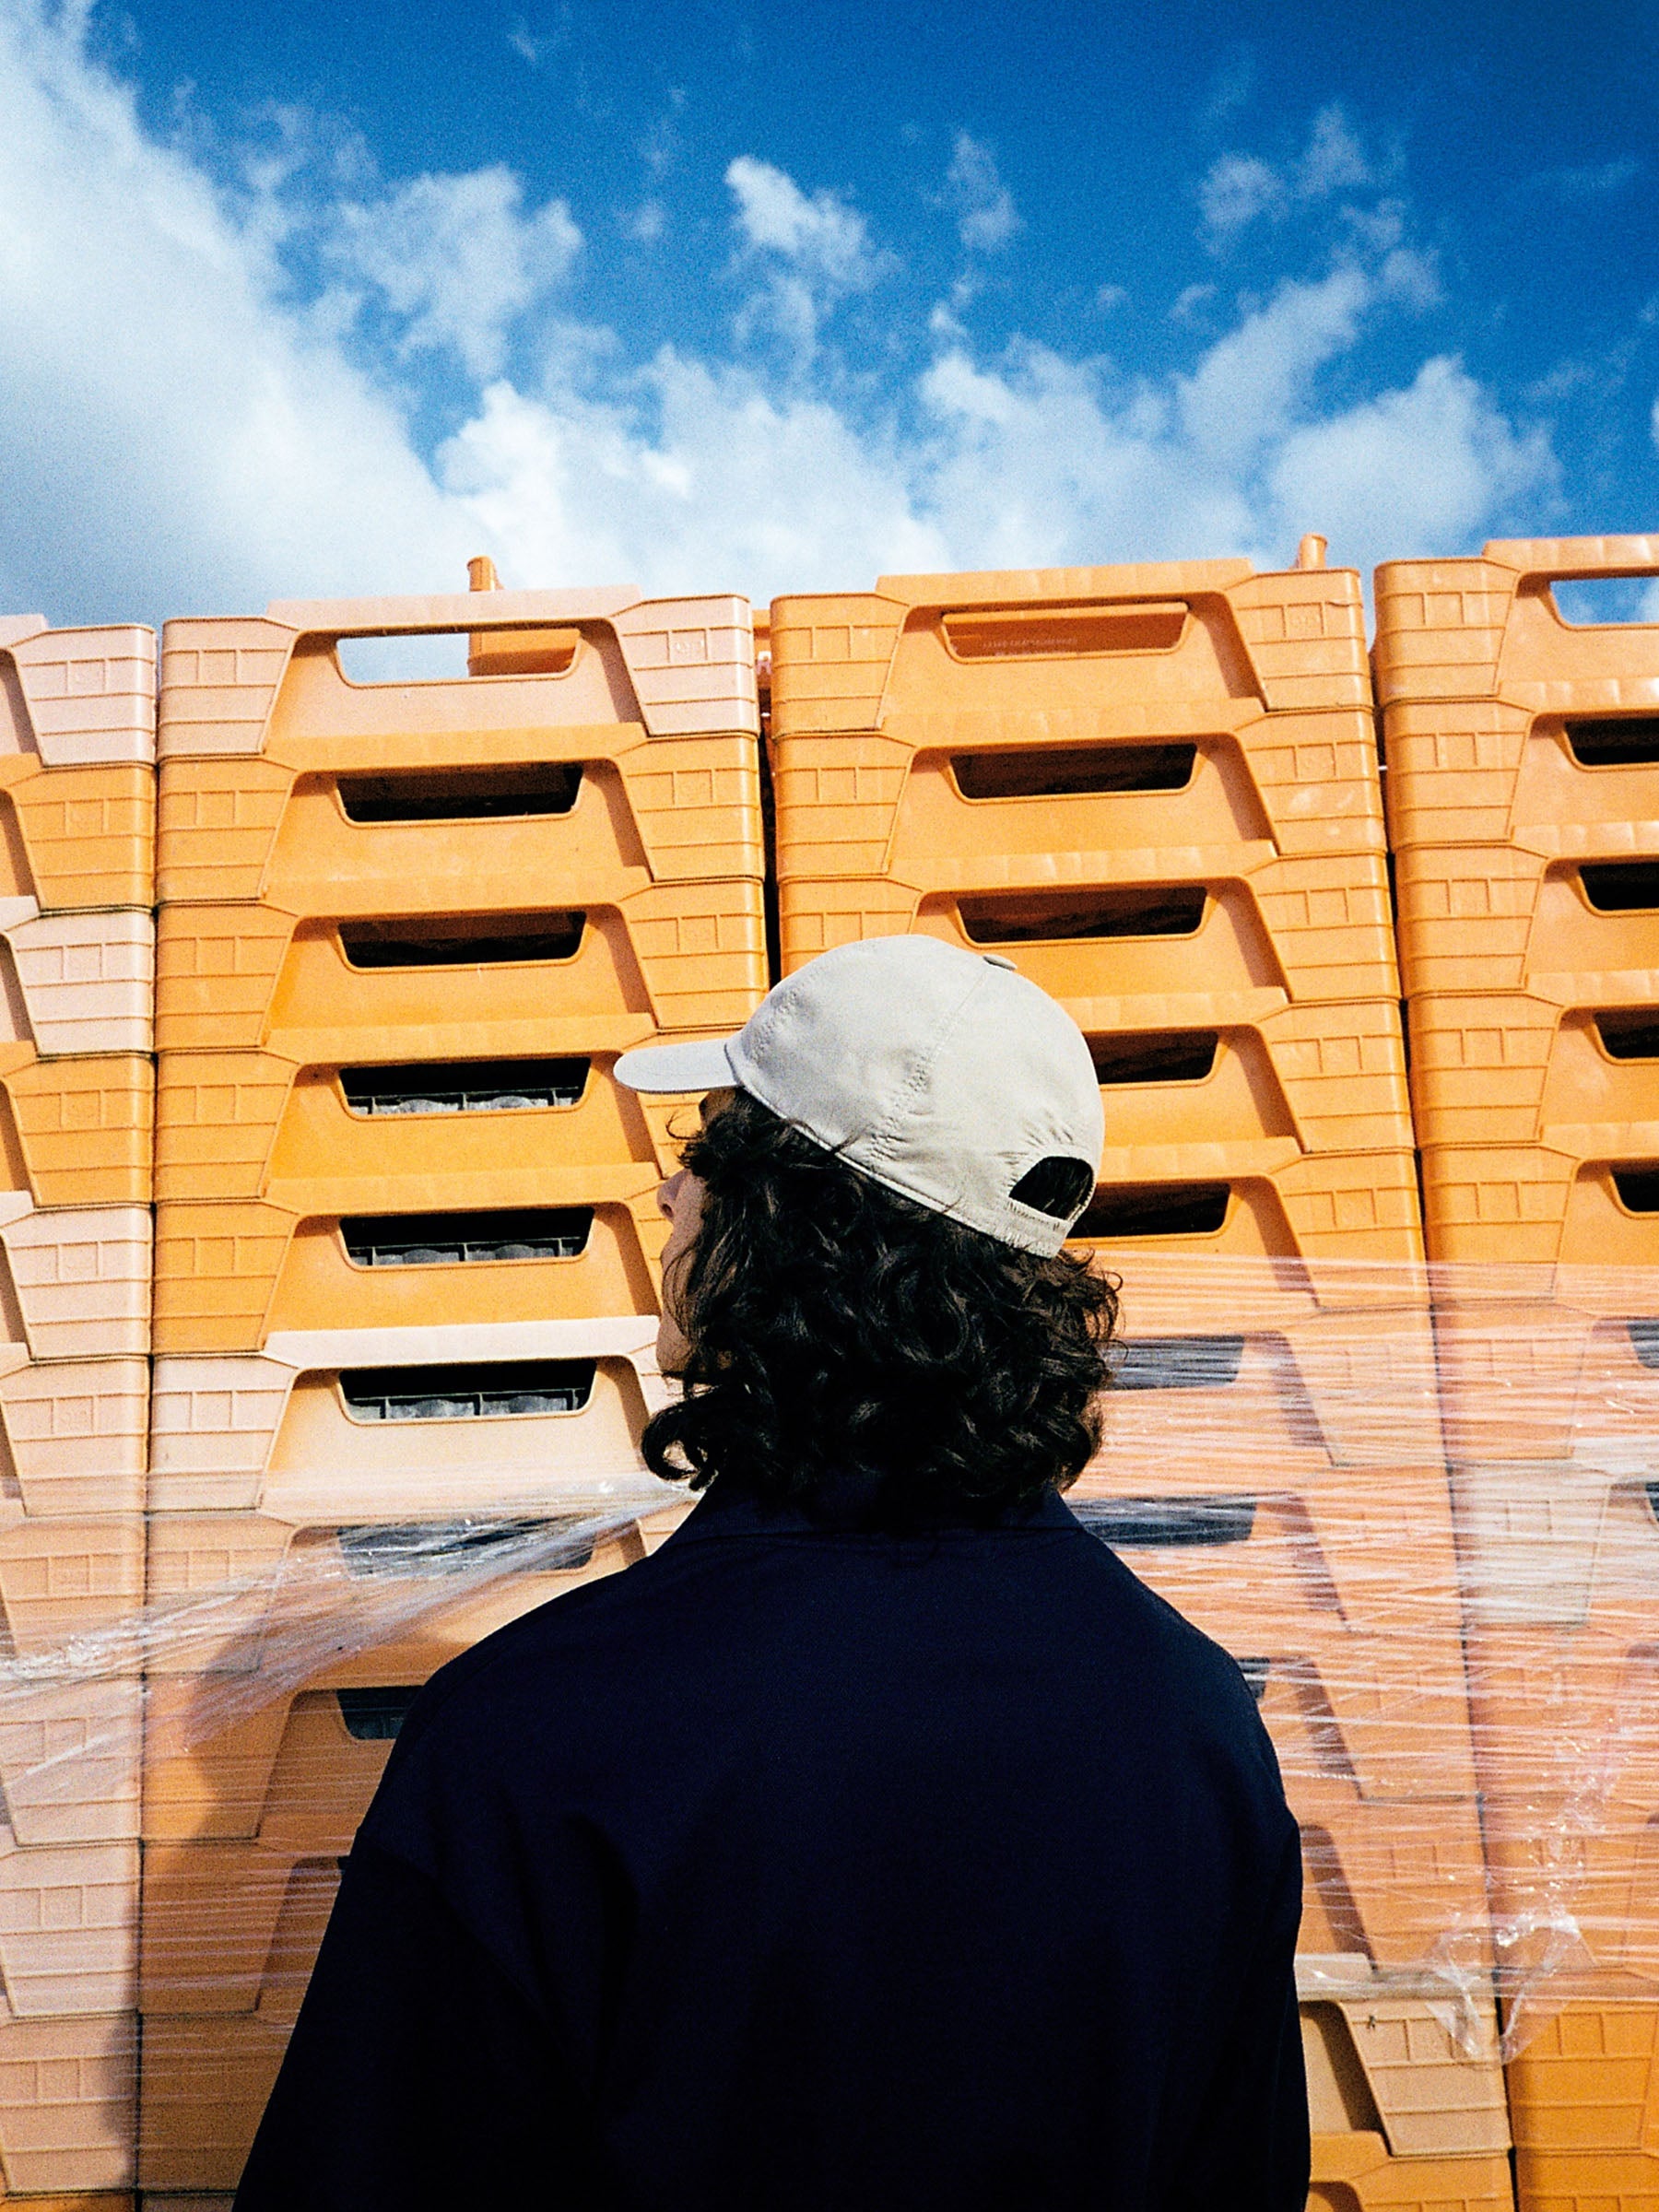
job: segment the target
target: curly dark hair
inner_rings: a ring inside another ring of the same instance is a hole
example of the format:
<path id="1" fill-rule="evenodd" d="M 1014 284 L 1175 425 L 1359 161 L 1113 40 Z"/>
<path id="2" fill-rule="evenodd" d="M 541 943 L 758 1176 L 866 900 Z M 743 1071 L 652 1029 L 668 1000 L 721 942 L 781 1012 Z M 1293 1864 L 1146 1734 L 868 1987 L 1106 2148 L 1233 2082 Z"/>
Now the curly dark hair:
<path id="1" fill-rule="evenodd" d="M 1035 1256 L 913 1203 L 868 1180 L 740 1090 L 684 1147 L 684 1162 L 706 1185 L 700 1231 L 672 1286 L 674 1311 L 689 1347 L 678 1371 L 686 1394 L 645 1427 L 643 1456 L 655 1473 L 701 1488 L 717 1478 L 768 1500 L 804 1502 L 849 1478 L 865 1490 L 873 1518 L 900 1524 L 939 1514 L 982 1520 L 1074 1481 L 1099 1445 L 1106 1357 L 1116 1318 L 1116 1286 L 1068 1254 Z"/>

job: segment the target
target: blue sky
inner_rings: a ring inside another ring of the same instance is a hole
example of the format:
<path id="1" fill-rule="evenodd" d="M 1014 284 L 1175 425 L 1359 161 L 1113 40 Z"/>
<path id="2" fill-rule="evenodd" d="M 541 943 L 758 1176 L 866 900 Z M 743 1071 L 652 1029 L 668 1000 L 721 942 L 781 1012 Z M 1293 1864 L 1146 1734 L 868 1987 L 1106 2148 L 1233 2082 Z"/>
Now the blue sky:
<path id="1" fill-rule="evenodd" d="M 297 3 L 249 14 L 157 0 L 77 9 L 0 1 L 0 608 L 92 620 L 257 608 L 268 595 L 454 587 L 466 554 L 487 548 L 515 584 L 633 580 L 651 590 L 865 587 L 877 571 L 1244 553 L 1276 565 L 1315 528 L 1343 562 L 1471 548 L 1488 537 L 1659 527 L 1659 264 L 1651 213 L 1659 147 L 1659 11 L 1606 6 L 1157 7 L 634 5 L 564 0 L 461 10 L 389 0 L 370 10 Z"/>

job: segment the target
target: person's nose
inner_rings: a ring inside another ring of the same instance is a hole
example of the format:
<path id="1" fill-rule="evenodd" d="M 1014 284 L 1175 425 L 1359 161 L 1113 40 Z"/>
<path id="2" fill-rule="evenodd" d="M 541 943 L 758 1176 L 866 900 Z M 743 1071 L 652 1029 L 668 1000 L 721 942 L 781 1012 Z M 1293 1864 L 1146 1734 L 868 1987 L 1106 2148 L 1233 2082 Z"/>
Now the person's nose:
<path id="1" fill-rule="evenodd" d="M 681 1169 L 660 1184 L 655 1199 L 660 1211 L 671 1222 L 674 1218 L 675 1207 L 684 1185 L 688 1171 Z"/>

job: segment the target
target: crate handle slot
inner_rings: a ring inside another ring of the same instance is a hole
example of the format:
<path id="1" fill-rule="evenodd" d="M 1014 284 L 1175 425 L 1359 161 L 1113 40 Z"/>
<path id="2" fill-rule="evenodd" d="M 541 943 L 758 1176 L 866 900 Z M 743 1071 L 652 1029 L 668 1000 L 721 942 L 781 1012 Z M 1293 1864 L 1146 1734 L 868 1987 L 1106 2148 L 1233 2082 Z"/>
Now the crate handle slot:
<path id="1" fill-rule="evenodd" d="M 339 1389 L 351 1419 L 362 1423 L 467 1419 L 580 1413 L 590 1404 L 598 1363 L 590 1359 L 498 1361 L 440 1366 L 348 1370 L 339 1373 Z"/>
<path id="2" fill-rule="evenodd" d="M 1073 1240 L 1105 1241 L 1143 1237 L 1207 1235 L 1220 1230 L 1226 1222 L 1231 1186 L 1225 1182 L 1189 1185 L 1102 1187 L 1071 1232 Z"/>
<path id="3" fill-rule="evenodd" d="M 1089 1532 L 1114 1548 L 1206 1547 L 1248 1542 L 1253 1533 L 1257 1501 L 1253 1496 L 1223 1494 L 1194 1497 L 1148 1497 L 1077 1500 L 1070 1508 Z"/>
<path id="4" fill-rule="evenodd" d="M 1625 862 L 1582 864 L 1579 872 L 1586 900 L 1599 912 L 1625 912 L 1659 909 L 1659 857 Z"/>
<path id="5" fill-rule="evenodd" d="M 1151 745 L 1098 746 L 1058 748 L 1032 747 L 951 755 L 951 770 L 962 797 L 972 801 L 1168 792 L 1185 789 L 1191 782 L 1198 750 L 1191 742 Z"/>
<path id="6" fill-rule="evenodd" d="M 1571 718 L 1564 723 L 1565 731 L 1574 759 L 1585 766 L 1632 766 L 1659 764 L 1659 715 L 1619 717 Z"/>
<path id="7" fill-rule="evenodd" d="M 1090 1036 L 1088 1040 L 1098 1082 L 1104 1088 L 1121 1085 L 1202 1081 L 1212 1074 L 1219 1044 L 1218 1031 L 1194 1030 L 1142 1035 L 1118 1033 Z"/>
<path id="8" fill-rule="evenodd" d="M 340 944 L 348 965 L 362 971 L 410 967 L 460 967 L 561 961 L 574 958 L 580 947 L 587 918 L 583 912 L 551 912 L 530 915 L 445 917 L 429 922 L 413 920 L 340 923 Z"/>
<path id="9" fill-rule="evenodd" d="M 1659 1214 L 1659 1166 L 1644 1165 L 1638 1167 L 1617 1168 L 1612 1171 L 1613 1182 L 1621 1204 L 1631 1213 L 1648 1215 Z"/>
<path id="10" fill-rule="evenodd" d="M 406 1116 L 573 1108 L 584 1096 L 592 1063 L 585 1057 L 415 1064 L 341 1068 L 339 1080 L 349 1111 L 366 1116 Z"/>
<path id="11" fill-rule="evenodd" d="M 576 803 L 582 777 L 582 764 L 553 762 L 491 770 L 424 771 L 418 773 L 342 776 L 336 784 L 347 818 L 360 825 L 558 817 L 571 813 Z"/>
<path id="12" fill-rule="evenodd" d="M 1245 1339 L 1242 1335 L 1130 1339 L 1119 1341 L 1112 1379 L 1115 1391 L 1208 1389 L 1228 1386 L 1237 1382 L 1241 1371 Z"/>
<path id="13" fill-rule="evenodd" d="M 342 1218 L 339 1230 L 349 1259 L 356 1266 L 371 1267 L 487 1264 L 520 1260 L 571 1259 L 580 1256 L 588 1242 L 594 1217 L 593 1207 L 565 1207 Z"/>
<path id="14" fill-rule="evenodd" d="M 941 616 L 941 627 L 948 651 L 958 660 L 971 661 L 1166 653 L 1179 646 L 1189 608 L 1182 601 L 1146 601 L 1112 604 L 1046 605 L 1035 607 L 951 609 Z"/>
<path id="15" fill-rule="evenodd" d="M 1048 894 L 965 895 L 959 898 L 958 910 L 963 933 L 977 945 L 1195 935 L 1202 924 L 1208 892 L 1201 885 Z"/>
<path id="16" fill-rule="evenodd" d="M 572 1535 L 567 1544 L 557 1541 L 563 1528 L 582 1529 L 580 1520 L 463 1519 L 407 1524 L 370 1524 L 341 1526 L 336 1536 L 348 1575 L 359 1580 L 383 1574 L 440 1576 L 471 1572 L 491 1564 L 492 1554 L 505 1554 L 501 1571 L 512 1571 L 517 1554 L 532 1571 L 567 1571 L 589 1564 L 597 1540 L 594 1534 Z"/>
<path id="17" fill-rule="evenodd" d="M 394 1741 L 420 1688 L 417 1685 L 359 1688 L 341 1688 L 335 1692 L 341 1716 L 349 1736 L 358 1741 Z"/>

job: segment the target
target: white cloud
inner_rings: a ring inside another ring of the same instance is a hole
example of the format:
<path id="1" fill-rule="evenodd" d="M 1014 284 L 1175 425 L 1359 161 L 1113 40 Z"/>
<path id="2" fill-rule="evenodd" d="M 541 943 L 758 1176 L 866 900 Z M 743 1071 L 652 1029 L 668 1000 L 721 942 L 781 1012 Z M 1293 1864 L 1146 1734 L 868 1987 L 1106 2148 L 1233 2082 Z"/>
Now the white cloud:
<path id="1" fill-rule="evenodd" d="M 1517 431 L 1456 360 L 1442 357 L 1425 362 L 1408 389 L 1387 392 L 1324 421 L 1300 425 L 1281 443 L 1267 472 L 1272 499 L 1287 530 L 1316 528 L 1368 564 L 1387 558 L 1426 554 L 1468 542 L 1494 512 L 1523 500 L 1537 501 L 1554 491 L 1558 471 L 1543 430 Z"/>
<path id="2" fill-rule="evenodd" d="M 1264 215 L 1278 216 L 1288 204 L 1288 189 L 1276 170 L 1258 158 L 1229 153 L 1215 160 L 1198 189 L 1202 221 L 1210 235 L 1224 241 Z"/>
<path id="3" fill-rule="evenodd" d="M 342 283 L 372 288 L 403 324 L 406 347 L 453 347 L 470 376 L 482 379 L 501 366 L 509 326 L 565 276 L 582 246 L 582 235 L 563 200 L 553 200 L 527 217 L 522 211 L 522 186 L 509 170 L 497 164 L 467 174 L 417 176 L 371 204 L 347 202 L 335 210 L 324 246 L 325 256 Z"/>
<path id="4" fill-rule="evenodd" d="M 737 203 L 737 220 L 747 243 L 755 250 L 775 254 L 815 276 L 845 289 L 863 288 L 880 274 L 880 259 L 872 252 L 864 218 L 830 193 L 823 190 L 809 198 L 784 171 L 746 155 L 731 161 L 724 178 Z"/>
<path id="5" fill-rule="evenodd" d="M 448 572 L 472 549 L 473 524 L 441 494 L 410 444 L 399 407 L 276 298 L 265 236 L 255 220 L 242 230 L 191 161 L 145 133 L 126 89 L 85 60 L 74 24 L 51 23 L 16 0 L 0 8 L 0 203 L 7 211 L 0 235 L 0 604 L 42 604 L 60 619 L 236 608 L 288 589 L 418 588 Z"/>
<path id="6" fill-rule="evenodd" d="M 749 256 L 763 270 L 759 288 L 749 294 L 736 320 L 736 335 L 741 345 L 769 328 L 782 339 L 799 373 L 813 362 L 824 316 L 846 295 L 869 288 L 894 265 L 891 256 L 873 249 L 863 216 L 826 190 L 808 197 L 786 172 L 751 157 L 739 157 L 726 168 L 725 182 L 736 203 L 736 222 Z"/>
<path id="7" fill-rule="evenodd" d="M 1551 486 L 1545 435 L 1515 428 L 1464 369 L 1437 360 L 1387 390 L 1367 370 L 1370 334 L 1421 289 L 1396 228 L 1352 241 L 1342 264 L 1239 313 L 1209 296 L 1219 335 L 1186 331 L 1182 373 L 1135 377 L 1020 339 L 986 352 L 964 334 L 958 290 L 931 337 L 921 300 L 852 348 L 827 342 L 827 316 L 892 266 L 858 209 L 750 156 L 727 171 L 741 245 L 735 268 L 796 348 L 781 367 L 764 346 L 666 347 L 641 361 L 621 334 L 575 320 L 585 264 L 562 202 L 530 210 L 505 169 L 377 184 L 361 165 L 346 185 L 300 147 L 228 194 L 183 150 L 146 131 L 123 84 L 87 59 L 76 28 L 26 0 L 0 0 L 0 608 L 41 605 L 59 621 L 256 609 L 265 597 L 442 588 L 459 583 L 467 553 L 490 550 L 510 582 L 551 584 L 633 578 L 653 591 L 847 587 L 890 570 L 1094 561 L 1243 550 L 1266 562 L 1288 559 L 1301 528 L 1326 529 L 1336 559 L 1468 542 Z M 456 429 L 428 453 L 412 425 L 433 393 Z M 1332 410 L 1323 379 L 1339 359 L 1361 401 Z M 306 284 L 300 253 L 323 256 L 326 285 Z"/>
<path id="8" fill-rule="evenodd" d="M 1642 166 L 1635 158 L 1626 157 L 1597 165 L 1561 168 L 1545 172 L 1545 181 L 1568 198 L 1593 198 L 1616 194 L 1635 181 Z"/>
<path id="9" fill-rule="evenodd" d="M 1287 431 L 1308 402 L 1314 372 L 1355 342 L 1360 315 L 1374 300 L 1377 287 L 1358 266 L 1341 266 L 1318 284 L 1285 283 L 1267 306 L 1249 315 L 1211 347 L 1194 374 L 1176 380 L 1182 424 L 1196 450 L 1224 465 L 1248 463 L 1253 454 Z"/>
<path id="10" fill-rule="evenodd" d="M 993 252 L 1006 245 L 1021 225 L 1011 196 L 1001 181 L 992 151 L 965 132 L 959 132 L 946 182 L 946 202 L 959 216 L 959 234 L 963 245 L 972 251 Z"/>
<path id="11" fill-rule="evenodd" d="M 647 244 L 654 243 L 662 237 L 666 226 L 666 210 L 659 200 L 647 200 L 622 219 L 621 226 L 625 233 L 637 242 Z"/>
<path id="12" fill-rule="evenodd" d="M 1309 144 L 1298 166 L 1295 184 L 1299 196 L 1318 199 L 1340 189 L 1362 186 L 1371 181 L 1369 166 L 1339 105 L 1332 104 L 1320 111 L 1315 117 Z"/>
<path id="13" fill-rule="evenodd" d="M 1215 160 L 1199 185 L 1198 195 L 1203 231 L 1212 249 L 1222 250 L 1261 218 L 1281 222 L 1297 206 L 1320 202 L 1341 191 L 1372 182 L 1371 168 L 1339 103 L 1331 103 L 1315 114 L 1306 148 L 1287 174 L 1256 156 L 1227 152 Z"/>
<path id="14" fill-rule="evenodd" d="M 954 550 L 942 530 L 914 507 L 904 454 L 881 433 L 861 432 L 823 399 L 775 394 L 745 371 L 715 369 L 667 350 L 621 390 L 601 398 L 566 388 L 535 399 L 501 383 L 487 392 L 481 412 L 448 444 L 441 458 L 445 480 L 496 542 L 510 547 L 513 574 L 524 581 L 571 582 L 627 576 L 664 593 L 747 587 L 762 596 L 789 585 L 825 588 L 888 570 L 948 565 Z"/>
<path id="15" fill-rule="evenodd" d="M 1199 312 L 1217 297 L 1217 287 L 1212 283 L 1195 283 L 1183 288 L 1169 310 L 1169 319 L 1179 324 L 1195 324 L 1199 319 Z"/>

